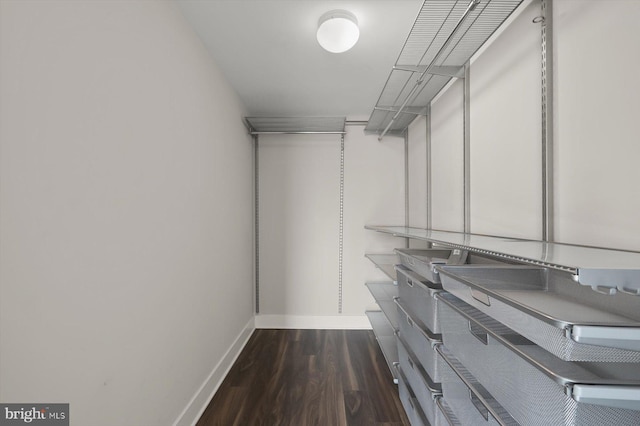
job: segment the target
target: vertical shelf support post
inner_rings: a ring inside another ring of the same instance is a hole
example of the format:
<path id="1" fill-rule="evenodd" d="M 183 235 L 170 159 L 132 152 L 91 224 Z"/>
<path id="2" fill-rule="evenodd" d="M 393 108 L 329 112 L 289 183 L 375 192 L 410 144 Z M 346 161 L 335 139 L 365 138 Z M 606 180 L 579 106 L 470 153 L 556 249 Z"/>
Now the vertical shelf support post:
<path id="1" fill-rule="evenodd" d="M 343 307 L 343 258 L 344 214 L 344 140 L 345 136 L 343 132 L 341 136 L 340 157 L 340 190 L 339 198 L 340 196 L 339 205 L 339 233 L 338 270 L 338 313 L 342 315 Z"/>
<path id="2" fill-rule="evenodd" d="M 464 133 L 463 137 L 464 141 L 463 154 L 464 170 L 463 174 L 464 184 L 464 199 L 463 203 L 464 217 L 464 225 L 463 229 L 465 233 L 471 232 L 470 218 L 471 214 L 470 202 L 471 200 L 470 152 L 471 148 L 470 133 L 470 108 L 471 104 L 470 99 L 470 64 L 468 61 L 464 67 L 464 87 L 463 92 L 464 114 Z"/>
<path id="3" fill-rule="evenodd" d="M 429 102 L 426 107 L 426 168 L 426 221 L 426 225 L 427 229 L 432 229 L 433 225 L 432 224 L 432 159 L 431 150 L 432 146 L 431 123 L 431 102 Z M 432 248 L 432 243 L 428 242 L 428 248 Z"/>
<path id="4" fill-rule="evenodd" d="M 255 133 L 253 136 L 254 172 L 254 231 L 255 229 L 254 242 L 255 246 L 254 259 L 255 287 L 255 312 L 256 314 L 260 312 L 260 302 L 259 264 L 259 160 L 258 152 L 259 140 L 259 136 Z"/>
<path id="5" fill-rule="evenodd" d="M 405 226 L 408 227 L 410 226 L 410 201 L 409 178 L 409 132 L 407 127 L 404 132 L 404 185 L 405 217 Z M 410 240 L 409 238 L 405 238 L 405 247 L 409 249 Z"/>
<path id="6" fill-rule="evenodd" d="M 542 65 L 541 69 L 542 87 L 542 203 L 542 240 L 547 241 L 554 241 L 554 213 L 553 168 L 554 164 L 553 153 L 553 104 L 554 100 L 553 92 L 553 0 L 541 0 L 541 20 Z"/>

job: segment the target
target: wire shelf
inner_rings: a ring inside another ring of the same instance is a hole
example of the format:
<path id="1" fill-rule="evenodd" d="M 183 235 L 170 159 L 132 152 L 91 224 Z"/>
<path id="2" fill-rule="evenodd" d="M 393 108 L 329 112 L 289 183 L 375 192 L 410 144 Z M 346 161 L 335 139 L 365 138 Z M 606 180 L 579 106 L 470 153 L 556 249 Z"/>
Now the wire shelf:
<path id="1" fill-rule="evenodd" d="M 460 249 L 513 261 L 549 268 L 573 274 L 573 279 L 580 284 L 592 287 L 596 291 L 611 295 L 618 291 L 640 297 L 640 252 L 602 247 L 585 246 L 506 237 L 400 226 L 377 226 L 365 225 L 366 229 L 401 237 L 425 241 L 442 246 Z"/>
<path id="2" fill-rule="evenodd" d="M 345 134 L 345 127 L 346 117 L 244 117 L 251 134 Z"/>
<path id="3" fill-rule="evenodd" d="M 477 51 L 523 1 L 520 0 L 425 0 L 411 31 L 387 80 L 365 129 L 365 133 L 381 135 L 390 134 L 401 135 L 416 117 L 415 108 L 425 108 L 451 79 L 462 77 L 464 66 Z"/>

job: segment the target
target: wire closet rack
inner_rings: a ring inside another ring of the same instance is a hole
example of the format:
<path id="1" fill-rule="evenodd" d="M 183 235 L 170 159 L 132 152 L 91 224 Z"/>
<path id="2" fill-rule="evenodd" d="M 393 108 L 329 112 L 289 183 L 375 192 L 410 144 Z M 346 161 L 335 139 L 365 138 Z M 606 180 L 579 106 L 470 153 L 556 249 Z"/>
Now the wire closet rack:
<path id="1" fill-rule="evenodd" d="M 365 128 L 366 134 L 378 134 L 380 141 L 386 134 L 395 135 L 402 135 L 411 122 L 419 115 L 425 115 L 429 104 L 452 78 L 460 78 L 464 76 L 464 66 L 478 50 L 524 0 L 425 0 L 417 18 L 396 62 L 387 80 Z"/>
<path id="2" fill-rule="evenodd" d="M 269 134 L 345 134 L 345 129 L 346 117 L 244 117 L 249 130 L 252 135 Z"/>

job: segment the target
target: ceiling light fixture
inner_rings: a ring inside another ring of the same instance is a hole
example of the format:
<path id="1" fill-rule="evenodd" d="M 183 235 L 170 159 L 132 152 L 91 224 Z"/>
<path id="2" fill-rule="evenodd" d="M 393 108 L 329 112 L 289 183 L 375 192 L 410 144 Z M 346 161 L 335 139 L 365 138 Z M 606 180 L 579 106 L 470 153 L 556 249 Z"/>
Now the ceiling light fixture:
<path id="1" fill-rule="evenodd" d="M 345 10 L 333 10 L 323 14 L 319 21 L 317 33 L 317 39 L 320 45 L 326 50 L 333 53 L 342 53 L 352 48 L 358 40 L 359 36 L 359 29 L 356 17 L 352 13 Z"/>

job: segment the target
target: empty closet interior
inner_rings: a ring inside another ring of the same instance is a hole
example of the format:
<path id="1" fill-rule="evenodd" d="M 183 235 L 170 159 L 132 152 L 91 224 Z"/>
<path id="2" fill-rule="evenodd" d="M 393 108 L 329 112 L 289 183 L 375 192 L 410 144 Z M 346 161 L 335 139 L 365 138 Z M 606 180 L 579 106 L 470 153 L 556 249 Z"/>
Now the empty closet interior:
<path id="1" fill-rule="evenodd" d="M 633 71 L 640 66 L 640 2 L 625 0 L 417 0 L 374 2 L 388 22 L 366 12 L 369 2 L 173 1 L 0 1 L 0 402 L 69 402 L 73 425 L 195 425 L 255 329 L 373 329 L 411 425 L 588 425 L 640 423 L 640 205 L 637 130 L 640 84 Z M 392 60 L 357 63 L 362 77 L 376 74 L 378 82 L 353 94 L 354 80 L 322 81 L 285 73 L 291 86 L 266 87 L 267 76 L 300 60 L 278 55 L 302 43 L 282 28 L 315 32 L 319 16 L 329 9 L 352 9 L 360 26 L 361 45 L 344 54 L 323 53 L 321 70 L 329 75 L 347 74 L 348 55 L 376 56 L 358 47 L 393 44 Z M 260 14 L 284 30 L 264 45 Z M 324 91 L 337 94 L 312 108 L 302 102 Z M 254 58 L 247 54 L 251 45 L 279 47 Z M 390 40 L 376 39 L 376 27 L 394 27 Z M 293 12 L 275 17 L 265 11 L 284 5 Z M 365 93 L 370 101 L 366 110 L 357 109 L 355 99 Z M 217 26 L 237 38 L 227 47 Z"/>

